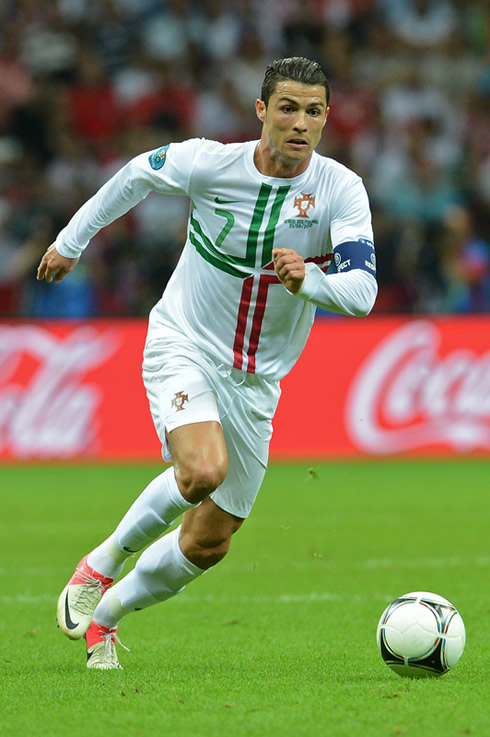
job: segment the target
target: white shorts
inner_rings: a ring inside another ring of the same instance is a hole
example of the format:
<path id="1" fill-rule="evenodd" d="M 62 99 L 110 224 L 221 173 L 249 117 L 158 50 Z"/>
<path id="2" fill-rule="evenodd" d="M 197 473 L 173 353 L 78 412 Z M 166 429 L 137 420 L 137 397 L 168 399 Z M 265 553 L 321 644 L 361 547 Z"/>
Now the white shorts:
<path id="1" fill-rule="evenodd" d="M 218 421 L 222 426 L 228 454 L 228 472 L 224 481 L 210 496 L 219 507 L 242 519 L 249 515 L 263 480 L 268 462 L 269 443 L 272 433 L 272 421 L 280 395 L 280 383 L 238 370 L 217 366 L 211 358 L 180 336 L 178 339 L 151 341 L 145 346 L 143 369 L 143 377 L 153 419 L 162 447 L 163 458 L 168 462 L 172 460 L 165 434 L 179 426 L 207 421 Z"/>

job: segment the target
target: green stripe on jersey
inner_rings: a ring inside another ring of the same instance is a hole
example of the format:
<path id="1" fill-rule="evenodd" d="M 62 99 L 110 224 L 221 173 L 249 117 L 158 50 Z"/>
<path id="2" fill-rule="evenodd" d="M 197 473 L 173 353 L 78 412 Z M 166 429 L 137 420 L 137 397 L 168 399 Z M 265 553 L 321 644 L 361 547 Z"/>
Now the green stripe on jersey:
<path id="1" fill-rule="evenodd" d="M 257 246 L 258 248 L 258 238 L 268 200 L 272 190 L 272 186 L 266 184 L 262 184 L 256 202 L 248 234 L 246 256 L 249 264 L 255 265 Z"/>
<path id="2" fill-rule="evenodd" d="M 190 218 L 190 224 L 193 230 L 189 230 L 189 239 L 199 253 L 210 263 L 228 273 L 243 279 L 251 275 L 234 267 L 240 266 L 255 270 L 260 233 L 265 213 L 273 188 L 270 184 L 262 184 L 255 204 L 247 237 L 246 254 L 242 257 L 229 255 L 218 249 L 232 229 L 235 221 L 232 213 L 224 210 L 217 210 L 216 214 L 227 219 L 227 224 L 221 232 L 218 243 L 214 244 L 191 211 Z M 285 198 L 290 189 L 290 185 L 279 187 L 272 204 L 268 223 L 264 232 L 262 254 L 260 261 L 262 267 L 271 262 L 276 227 Z"/>
<path id="3" fill-rule="evenodd" d="M 207 261 L 217 268 L 233 276 L 243 279 L 251 275 L 249 273 L 238 270 L 228 263 L 213 255 L 201 244 L 194 233 L 190 232 L 189 235 L 189 239 L 196 249 L 199 254 Z"/>
<path id="4" fill-rule="evenodd" d="M 242 265 L 250 267 L 255 267 L 255 259 L 253 263 L 247 263 L 245 259 L 239 257 L 235 257 L 218 250 L 217 249 L 209 237 L 205 234 L 199 221 L 191 214 L 190 218 L 190 222 L 195 231 L 195 235 L 199 236 L 207 249 L 209 249 L 210 254 L 220 261 L 232 265 Z M 243 272 L 233 269 L 241 276 L 243 276 Z M 247 277 L 250 274 L 246 274 Z"/>
<path id="5" fill-rule="evenodd" d="M 279 187 L 273 203 L 268 224 L 264 234 L 262 257 L 261 265 L 264 266 L 272 261 L 272 251 L 274 243 L 275 230 L 277 225 L 281 209 L 286 196 L 290 189 L 290 185 Z"/>

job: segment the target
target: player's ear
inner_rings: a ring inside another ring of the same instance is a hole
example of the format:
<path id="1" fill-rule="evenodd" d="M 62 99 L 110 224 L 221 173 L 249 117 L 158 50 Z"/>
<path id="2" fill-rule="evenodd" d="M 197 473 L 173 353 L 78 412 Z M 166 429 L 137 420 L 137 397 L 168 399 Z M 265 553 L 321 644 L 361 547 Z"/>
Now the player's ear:
<path id="1" fill-rule="evenodd" d="M 258 99 L 256 101 L 256 112 L 257 116 L 261 122 L 265 122 L 266 108 L 265 104 L 262 100 Z"/>

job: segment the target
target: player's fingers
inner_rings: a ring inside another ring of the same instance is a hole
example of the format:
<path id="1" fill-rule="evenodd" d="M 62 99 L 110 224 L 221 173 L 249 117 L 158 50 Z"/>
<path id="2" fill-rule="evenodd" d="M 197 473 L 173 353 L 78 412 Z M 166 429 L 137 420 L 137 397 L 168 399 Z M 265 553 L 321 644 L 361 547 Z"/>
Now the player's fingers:
<path id="1" fill-rule="evenodd" d="M 47 257 L 45 256 L 42 261 L 38 271 L 38 277 L 41 281 L 43 278 L 47 281 L 51 281 L 54 272 L 49 266 L 49 262 Z"/>
<path id="2" fill-rule="evenodd" d="M 57 276 L 60 272 L 60 268 L 59 267 L 54 265 L 50 266 L 48 261 L 45 272 L 45 280 L 50 284 L 53 280 L 58 281 Z"/>
<path id="3" fill-rule="evenodd" d="M 295 271 L 301 268 L 301 262 L 298 261 L 296 257 L 290 256 L 284 256 L 275 264 L 277 274 L 280 276 L 285 276 L 292 271 Z"/>
<path id="4" fill-rule="evenodd" d="M 37 280 L 41 280 L 44 278 L 45 270 L 46 266 L 44 262 L 44 258 L 43 258 L 40 263 L 37 272 Z"/>
<path id="5" fill-rule="evenodd" d="M 54 244 L 52 244 L 46 251 L 43 256 L 40 262 L 37 273 L 37 279 L 41 281 L 44 277 L 48 282 L 49 271 L 50 271 L 49 267 L 49 263 L 50 257 L 54 249 Z"/>
<path id="6" fill-rule="evenodd" d="M 275 265 L 279 264 L 290 263 L 294 261 L 297 255 L 294 251 L 286 251 L 283 249 L 281 253 L 277 254 L 275 258 Z"/>
<path id="7" fill-rule="evenodd" d="M 279 268 L 283 268 L 287 263 L 291 263 L 292 261 L 292 256 L 287 254 L 282 254 L 276 258 L 275 265 L 276 269 Z"/>
<path id="8" fill-rule="evenodd" d="M 282 256 L 286 255 L 297 254 L 296 253 L 293 249 L 279 248 L 275 248 L 272 252 L 274 258 L 277 259 L 281 257 Z"/>
<path id="9" fill-rule="evenodd" d="M 68 273 L 68 271 L 66 268 L 62 268 L 58 270 L 54 276 L 54 282 L 57 283 L 61 282 Z"/>
<path id="10" fill-rule="evenodd" d="M 300 270 L 290 270 L 285 276 L 285 281 L 292 282 L 294 282 L 302 279 L 304 277 L 303 276 Z"/>

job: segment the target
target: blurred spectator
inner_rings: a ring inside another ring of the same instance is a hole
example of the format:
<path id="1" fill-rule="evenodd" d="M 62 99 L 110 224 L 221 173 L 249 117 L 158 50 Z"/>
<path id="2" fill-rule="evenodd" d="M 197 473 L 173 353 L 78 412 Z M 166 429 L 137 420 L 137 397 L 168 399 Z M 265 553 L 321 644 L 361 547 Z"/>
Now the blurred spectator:
<path id="1" fill-rule="evenodd" d="M 325 65 L 329 67 L 333 86 L 335 91 L 335 99 L 328 122 L 328 133 L 333 134 L 348 148 L 371 127 L 372 119 L 375 114 L 376 100 L 370 89 L 359 85 L 354 70 L 351 40 L 347 33 L 336 32 L 331 34 L 326 34 L 323 42 L 322 49 Z"/>
<path id="2" fill-rule="evenodd" d="M 202 20 L 203 26 L 203 32 L 199 39 L 199 43 L 205 56 L 220 61 L 234 58 L 239 52 L 240 38 L 243 32 L 240 21 L 231 4 L 220 0 L 205 0 L 204 5 L 205 16 Z"/>
<path id="3" fill-rule="evenodd" d="M 22 58 L 19 51 L 19 39 L 14 35 L 7 38 L 5 34 L 2 39 L 3 45 L 0 49 L 0 130 L 5 124 L 12 109 L 26 102 L 31 92 L 32 82 L 32 78 L 27 65 Z"/>
<path id="4" fill-rule="evenodd" d="M 394 182 L 395 186 L 385 195 L 383 203 L 388 213 L 397 221 L 415 220 L 428 225 L 440 224 L 443 220 L 449 209 L 461 201 L 462 195 L 455 184 L 448 179 L 440 169 L 421 151 L 413 150 L 410 159 L 409 167 L 403 172 L 403 177 Z"/>
<path id="5" fill-rule="evenodd" d="M 205 136 L 226 142 L 254 138 L 261 131 L 254 110 L 267 62 L 280 56 L 307 55 L 323 63 L 332 85 L 331 113 L 319 151 L 351 166 L 363 176 L 372 202 L 380 285 L 376 312 L 488 312 L 490 308 L 490 48 L 488 42 L 490 11 L 487 0 L 235 0 L 58 0 L 45 4 L 29 0 L 0 2 L 0 316 L 145 315 L 165 287 L 184 242 L 189 203 L 184 197 L 165 203 L 153 195 L 95 238 L 76 273 L 56 288 L 36 283 L 34 270 L 40 255 L 78 207 L 129 158 L 143 151 L 192 136 Z"/>
<path id="6" fill-rule="evenodd" d="M 189 43 L 199 37 L 200 22 L 198 16 L 191 12 L 191 6 L 189 0 L 170 0 L 160 3 L 160 9 L 149 17 L 143 24 L 141 31 L 141 38 L 142 46 L 151 58 L 158 60 L 164 60 L 172 64 L 180 65 L 184 64 Z"/>
<path id="7" fill-rule="evenodd" d="M 389 26 L 397 37 L 398 41 L 404 42 L 408 47 L 417 49 L 440 46 L 449 38 L 456 25 L 456 17 L 450 0 L 395 0 L 385 0 L 383 4 Z"/>
<path id="8" fill-rule="evenodd" d="M 241 39 L 239 56 L 229 59 L 226 66 L 225 78 L 233 86 L 242 102 L 244 108 L 252 109 L 252 114 L 254 114 L 255 101 L 260 95 L 265 69 L 269 61 L 260 38 L 254 33 L 247 33 Z"/>
<path id="9" fill-rule="evenodd" d="M 78 136 L 87 141 L 100 146 L 112 139 L 117 135 L 122 124 L 122 112 L 115 94 L 113 85 L 101 57 L 90 48 L 81 48 L 78 63 L 78 75 L 75 83 L 69 87 L 65 96 L 67 118 L 71 135 Z"/>
<path id="10" fill-rule="evenodd" d="M 153 73 L 152 81 L 157 82 L 155 87 L 141 94 L 132 100 L 126 100 L 125 111 L 125 122 L 130 125 L 156 126 L 169 130 L 178 130 L 182 138 L 187 136 L 190 131 L 193 118 L 195 103 L 195 90 L 179 72 L 178 68 L 166 61 L 161 61 L 152 65 Z M 147 77 L 148 82 L 150 85 L 150 77 Z"/>
<path id="11" fill-rule="evenodd" d="M 444 278 L 446 282 L 446 293 L 444 311 L 451 312 L 467 312 L 486 313 L 490 312 L 490 239 L 484 240 L 475 231 L 471 211 L 462 207 L 450 209 L 446 216 L 440 238 L 440 258 Z"/>
<path id="12" fill-rule="evenodd" d="M 232 82 L 226 79 L 221 81 L 221 86 L 201 90 L 197 97 L 196 109 L 193 122 L 193 135 L 219 140 L 225 143 L 245 140 L 250 137 L 254 138 L 259 136 L 258 120 L 253 117 L 254 111 L 254 106 L 247 105 L 245 100 L 240 96 Z"/>

